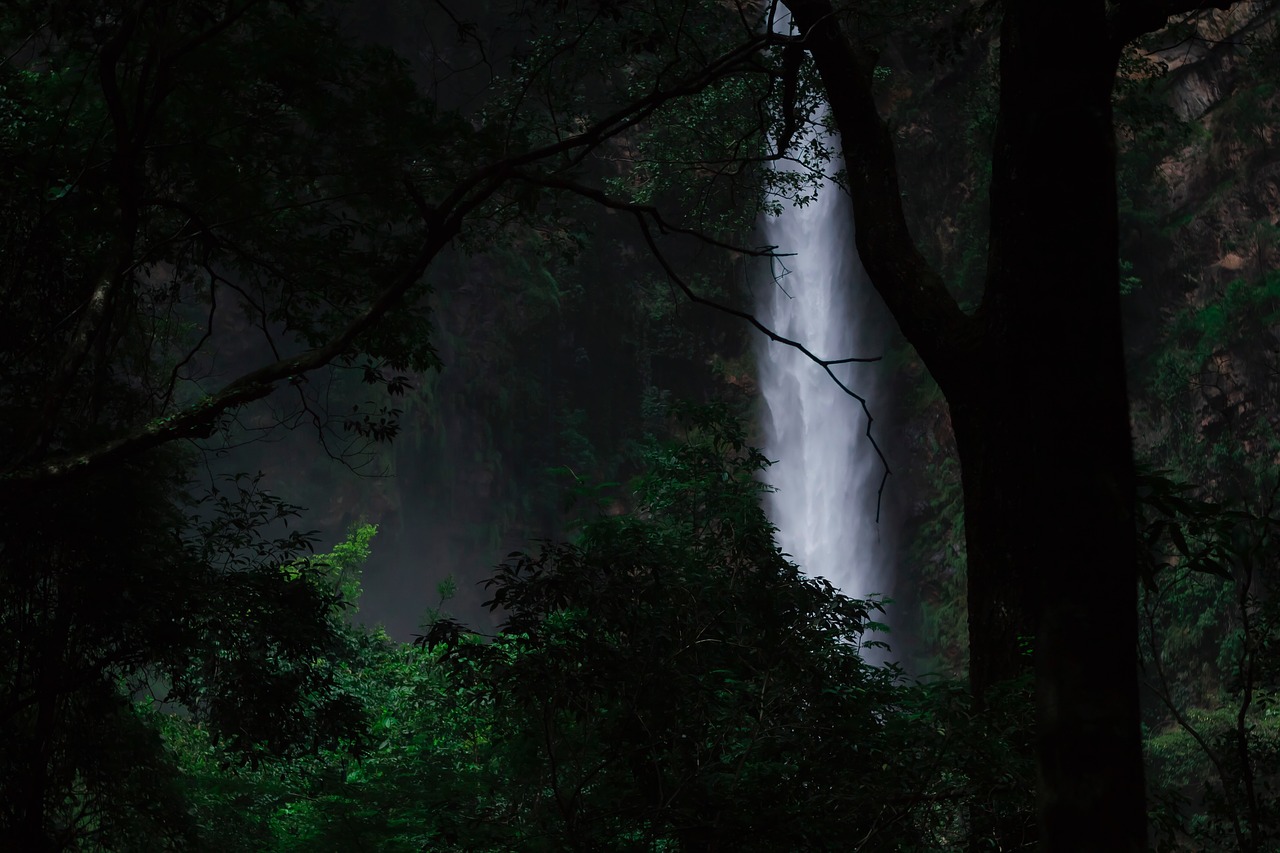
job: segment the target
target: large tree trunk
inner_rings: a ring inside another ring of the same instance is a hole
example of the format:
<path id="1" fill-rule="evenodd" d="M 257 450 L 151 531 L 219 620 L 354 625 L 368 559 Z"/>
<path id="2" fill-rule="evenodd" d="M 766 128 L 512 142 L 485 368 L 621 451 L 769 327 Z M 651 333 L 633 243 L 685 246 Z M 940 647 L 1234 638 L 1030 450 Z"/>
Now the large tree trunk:
<path id="1" fill-rule="evenodd" d="M 1025 0 L 1007 4 L 1001 35 L 1000 114 L 993 160 L 990 255 L 983 311 L 991 315 L 983 360 L 951 393 L 966 435 L 958 440 L 962 466 L 979 472 L 965 479 L 971 581 L 989 594 L 1004 585 L 1031 614 L 1038 706 L 1037 748 L 1042 836 L 1047 850 L 1145 850 L 1144 792 L 1137 682 L 1137 594 L 1134 478 L 1120 318 L 1115 148 L 1111 98 L 1117 55 L 1109 36 L 1104 2 Z M 984 626 L 980 609 L 972 611 L 971 644 L 1004 638 L 1000 621 Z M 998 442 L 974 438 L 983 430 L 994 433 Z M 979 674 L 986 679 L 1002 674 L 993 666 Z"/>
<path id="2" fill-rule="evenodd" d="M 854 202 L 859 250 L 873 282 L 946 395 L 952 411 L 963 475 L 968 555 L 971 677 L 977 701 L 992 685 L 1025 672 L 1030 648 L 1038 697 L 1036 744 L 1042 848 L 1055 851 L 1145 850 L 1145 813 L 1137 682 L 1137 625 L 1134 478 L 1120 322 L 1114 139 L 1110 98 L 1117 58 L 1103 0 L 1006 0 L 1001 38 L 1000 111 L 993 165 L 987 287 L 981 307 L 972 317 L 963 315 L 913 245 L 903 218 L 890 134 L 876 112 L 869 74 L 874 60 L 844 31 L 840 16 L 826 0 L 788 0 L 824 81 L 840 129 Z"/>

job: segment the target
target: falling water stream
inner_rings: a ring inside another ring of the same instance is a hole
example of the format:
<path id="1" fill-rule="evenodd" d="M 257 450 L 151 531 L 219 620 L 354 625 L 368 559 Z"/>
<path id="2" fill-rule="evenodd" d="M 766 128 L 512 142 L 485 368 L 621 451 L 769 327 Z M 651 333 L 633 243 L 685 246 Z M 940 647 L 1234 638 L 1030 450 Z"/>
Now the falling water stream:
<path id="1" fill-rule="evenodd" d="M 766 454 L 776 462 L 764 475 L 776 491 L 768 496 L 766 510 L 779 531 L 780 546 L 809 574 L 824 577 L 843 592 L 856 598 L 884 591 L 885 548 L 876 519 L 878 486 L 883 468 L 866 435 L 866 416 L 857 401 L 843 392 L 822 367 L 791 347 L 764 339 L 758 354 Z M 777 333 L 804 344 L 814 355 L 829 359 L 878 354 L 883 341 L 876 324 L 883 310 L 870 299 L 870 287 L 854 247 L 852 215 L 846 193 L 828 180 L 808 206 L 788 206 L 779 217 L 767 217 L 762 225 L 766 242 L 793 256 L 774 259 L 772 274 L 758 286 L 757 311 Z M 840 379 L 875 405 L 874 384 L 881 366 L 852 364 L 833 367 Z"/>

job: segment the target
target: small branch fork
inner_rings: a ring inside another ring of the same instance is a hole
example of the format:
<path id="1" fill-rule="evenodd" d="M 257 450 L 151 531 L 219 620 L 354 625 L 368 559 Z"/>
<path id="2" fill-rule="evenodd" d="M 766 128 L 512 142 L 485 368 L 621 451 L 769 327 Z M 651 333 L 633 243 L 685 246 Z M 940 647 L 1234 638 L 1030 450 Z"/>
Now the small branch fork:
<path id="1" fill-rule="evenodd" d="M 623 201 L 609 196 L 601 190 L 574 182 L 563 177 L 536 175 L 521 171 L 513 174 L 515 179 L 548 188 L 571 192 L 607 208 L 629 213 L 633 216 L 653 257 L 658 261 L 669 281 L 682 292 L 689 301 L 746 321 L 774 342 L 794 348 L 823 369 L 842 392 L 858 402 L 867 419 L 864 433 L 880 460 L 883 472 L 877 491 L 877 523 L 881 516 L 883 492 L 892 471 L 887 459 L 872 432 L 873 417 L 866 399 L 854 391 L 836 375 L 832 368 L 843 364 L 880 362 L 882 356 L 822 359 L 800 342 L 781 335 L 760 321 L 755 315 L 702 296 L 695 291 L 663 253 L 656 240 L 655 227 L 658 235 L 675 234 L 691 237 L 711 246 L 746 256 L 775 258 L 790 256 L 775 252 L 777 247 L 748 248 L 727 243 L 701 232 L 667 223 L 656 207 Z"/>
<path id="2" fill-rule="evenodd" d="M 650 222 L 639 212 L 634 212 L 637 223 L 651 252 L 661 265 L 669 280 L 679 288 L 691 302 L 704 305 L 745 319 L 768 336 L 772 341 L 793 347 L 820 366 L 843 392 L 858 402 L 867 419 L 864 433 L 875 451 L 882 465 L 882 475 L 877 491 L 877 505 L 876 520 L 878 524 L 881 516 L 883 491 L 892 472 L 887 459 L 872 432 L 873 418 L 866 399 L 849 388 L 832 370 L 833 365 L 848 363 L 861 363 L 879 361 L 881 357 L 858 358 L 854 357 L 828 360 L 821 359 L 800 343 L 782 336 L 768 328 L 752 315 L 731 308 L 698 295 L 679 274 L 657 245 Z"/>

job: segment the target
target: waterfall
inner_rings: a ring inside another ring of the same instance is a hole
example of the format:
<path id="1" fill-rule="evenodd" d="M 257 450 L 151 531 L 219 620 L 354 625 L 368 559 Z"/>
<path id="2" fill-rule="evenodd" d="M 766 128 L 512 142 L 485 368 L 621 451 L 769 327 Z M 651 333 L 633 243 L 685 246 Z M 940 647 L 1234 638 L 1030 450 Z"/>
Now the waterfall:
<path id="1" fill-rule="evenodd" d="M 766 455 L 777 462 L 765 472 L 765 479 L 777 490 L 766 498 L 766 511 L 778 530 L 779 543 L 808 574 L 824 577 L 846 594 L 857 597 L 886 592 L 887 549 L 876 521 L 878 485 L 884 468 L 866 435 L 867 418 L 858 402 L 843 392 L 821 367 L 792 347 L 762 339 L 758 352 Z M 757 315 L 780 335 L 801 343 L 818 357 L 828 359 L 879 354 L 884 342 L 884 309 L 874 297 L 854 247 L 852 213 L 846 193 L 828 180 L 808 206 L 787 205 L 779 217 L 766 216 L 762 225 L 766 242 L 793 256 L 773 260 L 772 274 L 757 284 Z M 875 412 L 875 380 L 882 369 L 879 363 L 833 367 L 842 382 L 866 398 Z"/>

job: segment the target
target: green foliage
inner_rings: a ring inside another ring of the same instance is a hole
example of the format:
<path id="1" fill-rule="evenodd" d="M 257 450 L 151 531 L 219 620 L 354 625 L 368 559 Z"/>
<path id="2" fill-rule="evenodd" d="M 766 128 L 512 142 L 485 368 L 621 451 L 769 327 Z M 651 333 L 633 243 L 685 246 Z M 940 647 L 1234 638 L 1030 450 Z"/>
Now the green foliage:
<path id="1" fill-rule="evenodd" d="M 1166 64 L 1145 47 L 1134 45 L 1124 50 L 1116 79 L 1113 98 L 1116 119 L 1117 149 L 1117 180 L 1122 230 L 1153 224 L 1163 204 L 1159 194 L 1167 190 L 1167 182 L 1159 167 L 1161 162 L 1195 140 L 1199 131 L 1194 122 L 1180 120 L 1172 106 L 1169 94 L 1171 81 Z"/>
<path id="2" fill-rule="evenodd" d="M 344 628 L 331 617 L 333 598 L 295 570 L 281 571 L 309 541 L 296 531 L 278 536 L 270 529 L 297 511 L 260 489 L 255 478 L 229 478 L 198 520 L 184 519 L 178 509 L 180 468 L 161 456 L 141 470 L 120 472 L 34 495 L 4 515 L 3 604 L 0 637 L 5 654 L 0 684 L 6 736 L 0 755 L 4 808 L 0 813 L 0 836 L 18 849 L 30 849 L 42 836 L 70 839 L 65 843 L 86 849 L 186 849 L 192 832 L 168 756 L 147 720 L 132 712 L 131 698 L 154 695 L 167 707 L 181 707 L 236 756 L 296 754 L 328 744 L 355 725 L 348 702 L 336 691 L 334 668 L 345 652 Z M 63 509 L 89 501 L 97 511 L 74 519 Z"/>
<path id="3" fill-rule="evenodd" d="M 1217 299 L 1204 306 L 1190 310 L 1181 317 L 1174 329 L 1190 343 L 1191 355 L 1202 362 L 1211 354 L 1214 348 L 1233 345 L 1254 336 L 1263 329 L 1280 321 L 1280 275 L 1270 274 L 1261 281 L 1237 280 L 1228 285 Z"/>
<path id="4" fill-rule="evenodd" d="M 467 801 L 480 796 L 481 767 L 477 762 L 478 739 L 486 724 L 482 715 L 450 701 L 457 692 L 448 684 L 437 653 L 393 642 L 383 633 L 342 625 L 345 655 L 312 662 L 330 677 L 321 694 L 308 696 L 298 710 L 307 724 L 332 731 L 331 712 L 315 700 L 341 696 L 360 724 L 305 751 L 256 750 L 246 763 L 244 743 L 220 739 L 200 716 L 168 714 L 153 706 L 150 715 L 181 771 L 181 793 L 196 819 L 202 850 L 282 851 L 367 849 L 416 850 L 431 842 L 443 850 L 458 849 L 442 841 Z M 307 576 L 307 582 L 328 587 L 336 576 L 356 581 L 374 529 L 370 524 L 356 529 L 330 553 L 308 558 L 310 566 L 341 567 L 342 575 L 327 571 Z"/>
<path id="5" fill-rule="evenodd" d="M 0 161 L 0 287 L 6 307 L 0 320 L 0 465 L 7 474 L 62 457 L 80 458 L 144 430 L 175 426 L 178 413 L 209 417 L 181 434 L 206 439 L 228 425 L 208 404 L 229 375 L 333 339 L 392 281 L 409 275 L 422 242 L 420 201 L 438 200 L 473 163 L 473 127 L 419 94 L 399 58 L 351 39 L 335 4 L 306 2 L 44 3 L 17 0 L 0 10 Z M 311 537 L 291 525 L 298 511 L 264 489 L 258 476 L 209 477 L 207 495 L 187 483 L 193 454 L 155 451 L 93 465 L 76 481 L 5 490 L 0 537 L 0 794 L 0 846 L 15 849 L 185 849 L 192 832 L 181 801 L 172 797 L 161 743 L 131 710 L 131 699 L 149 693 L 165 708 L 182 707 L 229 761 L 264 761 L 316 752 L 353 738 L 364 718 L 341 682 L 355 644 L 340 613 L 359 591 L 348 567 L 358 560 L 372 530 L 326 561 L 304 558 Z M 393 319 L 363 332 L 357 345 L 333 350 L 337 362 L 393 396 L 406 389 L 401 370 L 435 366 L 423 286 L 408 288 Z M 376 402 L 346 419 L 348 433 L 375 441 L 395 434 L 394 410 Z M 301 376 L 289 388 L 307 406 L 321 400 Z"/>
<path id="6" fill-rule="evenodd" d="M 1131 294 L 1141 288 L 1142 284 L 1142 279 L 1134 274 L 1134 269 L 1133 264 L 1129 261 L 1121 259 L 1120 264 L 1120 292 L 1123 297 Z"/>
<path id="7" fill-rule="evenodd" d="M 305 579 L 333 598 L 335 611 L 355 612 L 361 593 L 360 572 L 371 551 L 371 542 L 378 530 L 377 524 L 361 524 L 353 526 L 345 540 L 336 544 L 328 554 L 308 556 L 294 564 L 285 566 L 283 570 L 288 577 Z"/>
<path id="8" fill-rule="evenodd" d="M 170 570 L 186 556 L 169 531 L 181 526 L 181 517 L 172 505 L 174 466 L 172 458 L 158 459 L 145 471 L 123 471 L 66 489 L 31 494 L 0 516 L 0 708 L 0 846 L 23 850 L 49 830 L 83 845 L 142 849 L 138 840 L 153 832 L 158 849 L 180 849 L 188 827 L 166 788 L 166 764 L 156 742 L 132 715 L 127 693 L 138 687 L 147 663 L 189 647 L 190 638 L 174 611 L 187 578 Z M 97 510 L 83 517 L 74 511 L 87 499 Z"/>
<path id="9" fill-rule="evenodd" d="M 1145 742 L 1153 785 L 1165 807 L 1161 810 L 1162 850 L 1267 850 L 1280 836 L 1280 812 L 1274 807 L 1280 779 L 1275 770 L 1280 752 L 1280 723 L 1275 702 L 1280 693 L 1280 609 L 1264 589 L 1278 571 L 1274 546 L 1280 523 L 1276 514 L 1274 489 L 1252 510 L 1230 508 L 1194 497 L 1190 488 L 1150 472 L 1142 477 L 1146 515 L 1142 531 L 1147 564 L 1141 606 L 1143 619 L 1142 640 L 1148 687 L 1162 707 L 1148 716 L 1153 732 Z"/>
<path id="10" fill-rule="evenodd" d="M 1252 388 L 1265 387 L 1268 374 L 1276 368 L 1274 354 L 1257 343 L 1271 338 L 1271 329 L 1280 317 L 1280 275 L 1270 273 L 1260 279 L 1234 281 L 1208 302 L 1183 309 L 1171 320 L 1165 343 L 1156 350 L 1145 376 L 1153 402 L 1148 404 L 1158 419 L 1151 427 L 1167 434 L 1169 439 L 1161 450 L 1165 463 L 1176 463 L 1195 481 L 1213 483 L 1221 496 L 1238 496 L 1256 491 L 1259 477 L 1265 478 L 1270 458 L 1280 443 Z"/>
<path id="11" fill-rule="evenodd" d="M 213 1 L 137 13 L 95 5 L 91 14 L 70 3 L 61 15 L 42 21 L 29 3 L 11 4 L 0 23 L 5 43 L 26 45 L 0 69 L 0 113 L 7 114 L 4 159 L 15 165 L 6 178 L 4 286 L 11 295 L 3 358 L 22 352 L 27 370 L 61 378 L 65 335 L 52 332 L 94 292 L 106 298 L 113 345 L 94 354 L 148 390 L 141 412 L 161 418 L 200 394 L 188 379 L 201 364 L 198 349 L 225 327 L 216 311 L 240 310 L 269 340 L 271 325 L 312 346 L 328 340 L 402 264 L 416 238 L 404 226 L 414 209 L 402 186 L 413 161 L 427 144 L 447 164 L 442 131 L 448 120 L 415 94 L 400 63 L 387 52 L 356 46 L 343 37 L 339 23 L 316 9 L 271 2 L 240 8 Z M 410 299 L 398 317 L 362 340 L 366 350 L 391 363 L 422 369 L 435 363 L 418 299 Z M 108 391 L 92 374 L 77 377 L 76 390 L 97 398 Z M 108 411 L 128 423 L 123 401 Z M 98 63 L 97 44 L 113 46 Z"/>
<path id="12" fill-rule="evenodd" d="M 359 635 L 339 686 L 363 708 L 365 731 L 309 754 L 266 756 L 256 765 L 241 764 L 196 721 L 167 715 L 157 720 L 182 770 L 182 785 L 205 845 L 218 850 L 563 850 L 844 849 L 850 838 L 898 850 L 950 849 L 964 842 L 974 813 L 1027 823 L 1030 768 L 1011 762 L 1027 701 L 1026 684 L 995 691 L 983 713 L 975 713 L 964 690 L 951 683 L 910 684 L 896 667 L 870 665 L 859 654 L 881 603 L 848 599 L 819 579 L 805 578 L 778 550 L 759 504 L 764 458 L 747 444 L 742 428 L 714 409 L 685 412 L 683 440 L 647 447 L 648 471 L 632 484 L 637 511 L 588 520 L 577 539 L 510 556 L 489 582 L 493 605 L 507 618 L 498 637 L 481 639 L 441 616 L 416 646 L 398 645 L 377 633 Z M 356 554 L 355 538 L 337 553 Z"/>
<path id="13" fill-rule="evenodd" d="M 502 634 L 493 645 L 462 644 L 451 657 L 459 677 L 495 705 L 495 747 L 520 783 L 509 786 L 506 820 L 516 822 L 544 848 L 648 849 L 662 840 L 682 847 L 718 843 L 749 850 L 770 844 L 759 835 L 763 826 L 806 825 L 792 843 L 821 846 L 833 842 L 837 827 L 815 824 L 821 802 L 851 798 L 856 781 L 888 759 L 890 750 L 873 709 L 886 712 L 897 674 L 868 667 L 856 654 L 870 605 L 841 598 L 823 582 L 804 579 L 780 557 L 759 505 L 761 458 L 738 430 L 704 418 L 677 447 L 649 449 L 650 473 L 635 483 L 637 515 L 607 517 L 588 524 L 576 544 L 546 545 L 538 553 L 513 555 L 491 580 L 492 604 L 508 615 Z M 844 762 L 840 779 L 827 771 Z"/>

